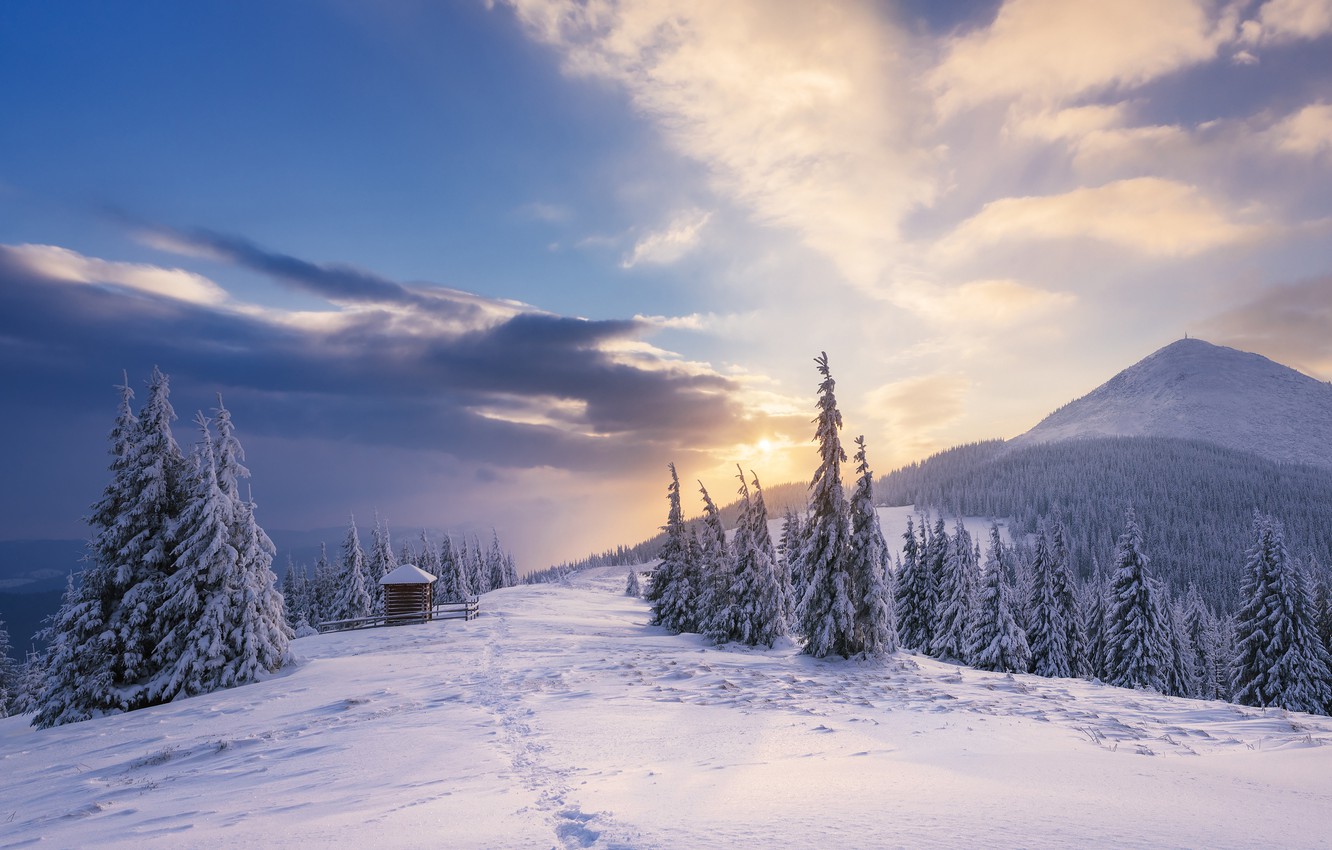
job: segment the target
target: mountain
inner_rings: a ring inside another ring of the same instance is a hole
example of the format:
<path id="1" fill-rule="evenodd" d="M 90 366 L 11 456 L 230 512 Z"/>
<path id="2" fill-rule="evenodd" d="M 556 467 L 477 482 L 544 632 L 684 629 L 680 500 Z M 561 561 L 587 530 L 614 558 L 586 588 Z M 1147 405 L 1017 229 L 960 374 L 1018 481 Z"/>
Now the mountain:
<path id="1" fill-rule="evenodd" d="M 1090 437 L 1147 436 L 1199 440 L 1237 450 L 1252 452 L 1277 462 L 1297 462 L 1332 468 L 1332 386 L 1264 357 L 1196 339 L 1180 339 L 1121 372 L 1090 393 L 1056 410 L 1027 432 L 1007 442 L 1011 448 Z"/>
<path id="2" fill-rule="evenodd" d="M 1332 823 L 1332 771 L 1332 718 L 1174 698 L 1078 680 L 984 672 L 905 653 L 883 663 L 809 658 L 787 641 L 767 650 L 724 647 L 648 625 L 648 603 L 623 596 L 625 567 L 586 571 L 564 586 L 516 587 L 485 594 L 479 618 L 313 636 L 292 642 L 300 662 L 264 681 L 123 714 L 39 731 L 24 717 L 0 719 L 0 753 L 4 767 L 3 847 L 192 848 L 419 847 L 599 849 L 683 847 L 989 847 L 994 848 L 1325 847 Z"/>

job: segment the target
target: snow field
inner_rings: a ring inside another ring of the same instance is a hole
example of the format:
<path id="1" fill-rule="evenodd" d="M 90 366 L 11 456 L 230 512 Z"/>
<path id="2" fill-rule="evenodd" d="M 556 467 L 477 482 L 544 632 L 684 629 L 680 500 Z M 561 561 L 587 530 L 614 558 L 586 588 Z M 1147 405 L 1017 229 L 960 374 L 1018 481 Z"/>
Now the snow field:
<path id="1" fill-rule="evenodd" d="M 769 651 L 710 647 L 697 635 L 672 636 L 647 625 L 647 604 L 622 596 L 626 568 L 603 568 L 578 575 L 570 588 L 547 585 L 504 589 L 484 596 L 480 619 L 310 637 L 292 644 L 305 661 L 279 678 L 140 711 L 41 731 L 19 718 L 0 721 L 0 846 L 104 847 L 331 846 L 511 848 L 813 847 L 844 843 L 862 847 L 1319 847 L 1332 828 L 1332 719 L 1170 698 L 1079 681 L 985 673 L 904 654 L 880 663 L 810 660 L 788 643 Z"/>

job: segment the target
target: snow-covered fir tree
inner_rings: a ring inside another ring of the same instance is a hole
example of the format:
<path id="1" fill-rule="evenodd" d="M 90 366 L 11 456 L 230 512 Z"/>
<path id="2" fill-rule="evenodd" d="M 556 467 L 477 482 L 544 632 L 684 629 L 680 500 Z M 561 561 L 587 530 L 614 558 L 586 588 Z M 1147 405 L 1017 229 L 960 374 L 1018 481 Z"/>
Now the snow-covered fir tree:
<path id="1" fill-rule="evenodd" d="M 8 717 L 16 700 L 20 686 L 20 672 L 18 663 L 11 655 L 12 649 L 9 634 L 2 619 L 0 619 L 0 718 Z"/>
<path id="2" fill-rule="evenodd" d="M 83 593 L 71 575 L 67 579 L 61 605 L 52 619 L 48 634 L 49 642 L 40 690 L 37 695 L 33 725 L 43 728 L 86 720 L 107 712 L 125 710 L 125 704 L 118 696 L 114 680 L 110 647 L 114 645 L 109 635 L 102 640 L 95 633 L 89 638 L 89 622 L 98 622 L 100 601 L 96 596 Z"/>
<path id="3" fill-rule="evenodd" d="M 856 607 L 853 646 L 858 655 L 877 656 L 896 652 L 897 640 L 893 601 L 886 583 L 887 565 L 887 549 L 873 497 L 873 476 L 867 460 L 865 441 L 863 435 L 856 438 L 857 451 L 854 457 L 858 479 L 850 503 L 850 519 L 851 533 L 848 566 L 853 601 Z"/>
<path id="4" fill-rule="evenodd" d="M 1074 641 L 1077 630 L 1077 608 L 1071 576 L 1068 571 L 1065 552 L 1059 552 L 1053 541 L 1051 529 L 1047 526 L 1037 535 L 1030 567 L 1032 595 L 1028 602 L 1028 627 L 1026 633 L 1031 653 L 1031 672 L 1041 676 L 1068 678 L 1077 673 Z"/>
<path id="5" fill-rule="evenodd" d="M 285 620 L 294 633 L 300 623 L 308 626 L 309 611 L 306 599 L 306 589 L 305 568 L 296 566 L 290 554 L 288 554 L 286 567 L 281 584 Z"/>
<path id="6" fill-rule="evenodd" d="M 146 704 L 143 684 L 153 671 L 149 658 L 164 632 L 156 613 L 164 595 L 166 582 L 175 567 L 176 536 L 175 520 L 180 514 L 188 492 L 187 463 L 171 432 L 171 422 L 177 419 L 169 401 L 169 378 L 155 367 L 150 378 L 147 402 L 138 414 L 138 425 L 129 460 L 138 485 L 124 501 L 127 510 L 120 520 L 132 533 L 121 552 L 114 584 L 125 591 L 120 604 L 110 614 L 106 628 L 117 636 L 117 651 L 111 654 L 117 681 L 127 695 L 126 708 L 137 708 Z"/>
<path id="7" fill-rule="evenodd" d="M 489 577 L 489 584 L 492 589 L 507 587 L 504 555 L 499 542 L 497 532 L 492 528 L 492 541 L 486 555 L 486 567 Z"/>
<path id="8" fill-rule="evenodd" d="M 238 653 L 223 669 L 223 687 L 255 681 L 261 674 L 279 669 L 287 660 L 292 633 L 282 617 L 283 600 L 277 588 L 277 578 L 271 567 L 276 551 L 274 544 L 258 523 L 255 516 L 257 506 L 247 489 L 247 497 L 234 506 L 232 533 L 238 553 L 240 608 L 239 620 L 234 632 Z"/>
<path id="9" fill-rule="evenodd" d="M 750 474 L 754 501 L 750 517 L 751 536 L 762 560 L 766 560 L 770 566 L 767 571 L 756 571 L 754 583 L 758 587 L 751 595 L 760 600 L 761 613 L 756 614 L 750 632 L 755 638 L 755 645 L 761 643 L 771 647 L 776 639 L 789 633 L 792 590 L 789 566 L 779 558 L 769 525 L 770 518 L 763 489 L 756 474 L 751 469 Z"/>
<path id="10" fill-rule="evenodd" d="M 1310 556 L 1308 563 L 1308 585 L 1313 588 L 1313 607 L 1315 622 L 1315 629 L 1326 651 L 1332 656 L 1332 583 L 1327 570 L 1322 567 L 1316 556 Z"/>
<path id="11" fill-rule="evenodd" d="M 694 583 L 695 570 L 690 562 L 691 557 L 688 531 L 683 518 L 679 480 L 675 466 L 672 462 L 669 467 L 671 478 L 667 493 L 668 513 L 666 524 L 662 528 L 666 535 L 659 556 L 659 562 L 654 568 L 645 596 L 652 605 L 652 623 L 676 632 L 683 632 L 692 618 L 699 589 Z"/>
<path id="12" fill-rule="evenodd" d="M 934 592 L 931 586 L 929 569 L 922 555 L 920 541 L 916 534 L 913 518 L 908 517 L 907 529 L 903 535 L 902 563 L 897 572 L 894 587 L 895 615 L 899 644 L 904 648 L 921 651 L 928 651 L 930 647 L 929 640 L 932 633 L 933 600 Z"/>
<path id="13" fill-rule="evenodd" d="M 788 507 L 783 516 L 781 533 L 776 549 L 782 582 L 786 590 L 786 618 L 788 625 L 796 621 L 796 610 L 804 592 L 805 582 L 796 574 L 795 569 L 803 538 L 803 527 L 800 514 Z"/>
<path id="14" fill-rule="evenodd" d="M 824 351 L 815 361 L 824 381 L 820 384 L 815 436 L 820 462 L 810 485 L 810 518 L 800 555 L 798 573 L 806 577 L 807 585 L 799 609 L 799 631 L 805 640 L 803 652 L 816 658 L 834 654 L 849 657 L 859 651 L 855 637 L 856 611 L 848 564 L 850 517 L 841 477 L 841 464 L 847 460 L 839 436 L 842 418 L 835 399 L 835 382 L 830 373 L 827 355 Z"/>
<path id="15" fill-rule="evenodd" d="M 232 537 L 233 502 L 220 485 L 214 446 L 206 418 L 200 413 L 197 418 L 202 439 L 194 455 L 195 485 L 175 530 L 180 540 L 175 555 L 180 567 L 168 580 L 158 616 L 162 631 L 153 659 L 160 672 L 149 684 L 149 699 L 155 703 L 207 692 L 221 688 L 222 667 L 227 659 L 226 647 L 235 618 L 233 609 L 239 589 L 235 584 L 238 568 L 238 553 Z"/>
<path id="16" fill-rule="evenodd" d="M 1302 572 L 1288 557 L 1281 523 L 1269 516 L 1256 513 L 1254 521 L 1255 542 L 1249 550 L 1242 590 L 1243 605 L 1234 617 L 1238 654 L 1235 661 L 1233 682 L 1234 702 L 1255 707 L 1277 706 L 1294 711 L 1327 713 L 1332 705 L 1332 679 L 1328 655 L 1317 634 L 1310 597 Z"/>
<path id="17" fill-rule="evenodd" d="M 1093 559 L 1092 574 L 1081 588 L 1079 598 L 1079 616 L 1084 636 L 1084 650 L 1082 654 L 1081 675 L 1090 678 L 1103 679 L 1105 675 L 1105 627 L 1107 584 L 1098 560 Z"/>
<path id="18" fill-rule="evenodd" d="M 1030 662 L 1030 651 L 1024 634 L 1017 624 L 1012 614 L 1011 593 L 1004 576 L 1005 553 L 997 522 L 991 525 L 989 548 L 968 635 L 967 653 L 971 666 L 985 670 L 1008 672 L 1026 672 Z"/>
<path id="19" fill-rule="evenodd" d="M 931 529 L 926 516 L 921 519 L 921 532 L 924 539 L 921 548 L 921 561 L 927 577 L 926 584 L 928 588 L 927 605 L 924 618 L 925 630 L 922 651 L 929 652 L 933 646 L 940 619 L 940 610 L 942 603 L 940 595 L 950 555 L 951 539 L 947 533 L 945 519 L 940 514 Z"/>
<path id="20" fill-rule="evenodd" d="M 739 472 L 740 515 L 728 559 L 730 566 L 725 572 L 730 582 L 727 607 L 713 619 L 709 633 L 715 640 L 736 642 L 751 646 L 763 645 L 771 647 L 777 639 L 786 634 L 786 590 L 783 586 L 771 538 L 767 530 L 768 516 L 757 476 L 753 482 L 755 496 L 752 500 L 743 472 Z"/>
<path id="21" fill-rule="evenodd" d="M 354 516 L 351 515 L 341 551 L 337 571 L 338 580 L 330 599 L 329 620 L 342 620 L 368 617 L 375 613 L 374 602 L 369 586 L 365 553 L 361 546 Z"/>
<path id="22" fill-rule="evenodd" d="M 930 652 L 936 657 L 966 662 L 967 634 L 972 604 L 975 598 L 977 564 L 971 539 L 960 518 L 955 521 L 954 533 L 947 549 L 947 555 L 938 590 L 936 620 Z"/>
<path id="23" fill-rule="evenodd" d="M 1196 661 L 1197 653 L 1187 627 L 1187 616 L 1183 600 L 1163 601 L 1161 608 L 1166 619 L 1170 653 L 1166 682 L 1167 692 L 1173 695 L 1194 698 L 1200 698 L 1202 685 Z M 1168 593 L 1162 587 L 1156 598 L 1163 600 L 1167 599 Z"/>
<path id="24" fill-rule="evenodd" d="M 704 503 L 703 522 L 698 529 L 699 557 L 696 562 L 700 589 L 687 631 L 694 631 L 704 634 L 715 642 L 722 643 L 731 639 L 730 623 L 732 584 L 736 568 L 718 509 L 704 485 L 699 482 L 701 496 Z"/>
<path id="25" fill-rule="evenodd" d="M 519 578 L 515 560 L 511 552 L 504 552 L 504 580 L 506 588 L 519 585 Z"/>
<path id="26" fill-rule="evenodd" d="M 1166 667 L 1170 659 L 1169 635 L 1156 596 L 1155 586 L 1148 571 L 1148 558 L 1142 551 L 1142 537 L 1134 511 L 1130 508 L 1126 513 L 1124 530 L 1119 539 L 1115 555 L 1115 569 L 1110 579 L 1107 597 L 1105 646 L 1105 682 L 1122 687 L 1141 687 L 1163 691 L 1167 688 Z"/>
<path id="27" fill-rule="evenodd" d="M 637 569 L 631 567 L 628 572 L 626 579 L 625 595 L 630 597 L 637 598 L 643 595 Z"/>
<path id="28" fill-rule="evenodd" d="M 215 453 L 208 421 L 201 412 L 197 419 L 202 438 L 194 457 L 193 487 L 176 527 L 175 571 L 168 578 L 158 617 L 162 635 L 152 658 L 158 670 L 148 684 L 148 699 L 156 703 L 254 681 L 261 673 L 275 671 L 285 662 L 292 633 L 283 616 L 283 600 L 270 565 L 275 551 L 272 543 L 255 520 L 253 501 L 239 498 L 238 481 L 249 476 L 226 409 L 220 407 L 218 447 L 226 450 Z"/>
<path id="29" fill-rule="evenodd" d="M 478 539 L 473 535 L 470 548 L 465 548 L 471 585 L 473 589 L 473 593 L 479 595 L 486 593 L 493 589 L 490 580 L 490 572 L 487 568 L 484 556 Z"/>
<path id="30" fill-rule="evenodd" d="M 437 598 L 443 601 L 465 601 L 474 595 L 464 554 L 455 550 L 450 536 L 446 534 L 441 544 L 439 557 L 441 578 L 436 590 Z"/>
<path id="31" fill-rule="evenodd" d="M 311 608 L 310 625 L 316 629 L 324 621 L 334 619 L 331 612 L 338 585 L 338 571 L 334 563 L 329 559 L 326 542 L 320 542 L 320 555 L 315 564 L 312 591 L 310 595 Z"/>
<path id="32" fill-rule="evenodd" d="M 136 416 L 130 408 L 134 395 L 126 379 L 120 387 L 121 402 L 110 437 L 111 479 L 88 520 L 93 532 L 88 546 L 90 563 L 76 585 L 72 579 L 51 626 L 49 651 L 43 667 L 47 677 L 36 699 L 35 725 L 46 726 L 77 721 L 107 712 L 122 711 L 147 705 L 145 683 L 152 671 L 150 655 L 162 632 L 156 617 L 166 580 L 173 568 L 174 525 L 184 500 L 185 462 L 170 430 L 175 416 L 169 400 L 169 378 L 155 367 L 149 382 L 147 400 Z"/>
<path id="33" fill-rule="evenodd" d="M 430 541 L 427 532 L 423 529 L 420 535 L 420 551 L 415 557 L 415 564 L 421 569 L 429 573 L 437 579 L 441 578 L 440 552 Z"/>
<path id="34" fill-rule="evenodd" d="M 1195 584 L 1191 583 L 1182 602 L 1184 627 L 1194 654 L 1190 660 L 1197 685 L 1196 697 L 1203 699 L 1225 699 L 1229 694 L 1228 681 L 1229 677 L 1228 660 L 1225 653 L 1218 619 L 1201 596 Z"/>
<path id="35" fill-rule="evenodd" d="M 366 584 L 372 600 L 372 612 L 383 612 L 383 589 L 379 581 L 398 567 L 398 559 L 392 548 L 391 534 L 386 522 L 382 521 L 375 511 L 371 550 L 366 553 Z"/>

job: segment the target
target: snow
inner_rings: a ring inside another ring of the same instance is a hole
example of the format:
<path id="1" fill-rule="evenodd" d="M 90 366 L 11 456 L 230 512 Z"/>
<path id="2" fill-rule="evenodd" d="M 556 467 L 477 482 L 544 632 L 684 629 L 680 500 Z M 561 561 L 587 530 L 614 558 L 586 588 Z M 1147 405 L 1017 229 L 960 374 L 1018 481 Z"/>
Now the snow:
<path id="1" fill-rule="evenodd" d="M 812 847 L 839 844 L 873 847 L 1318 847 L 1332 828 L 1332 718 L 1165 697 L 1075 680 L 986 673 L 901 653 L 881 663 L 812 659 L 785 642 L 770 650 L 711 647 L 698 636 L 673 636 L 648 625 L 648 604 L 623 595 L 624 566 L 580 573 L 569 587 L 537 584 L 485 594 L 479 619 L 315 636 L 292 642 L 303 662 L 266 681 L 126 714 L 44 730 L 30 728 L 25 717 L 0 720 L 0 846 L 102 847 L 332 846 L 510 848 Z"/>
<path id="2" fill-rule="evenodd" d="M 390 572 L 379 580 L 379 584 L 384 585 L 409 584 L 429 584 L 436 581 L 437 577 L 411 564 L 403 564 Z"/>
<path id="3" fill-rule="evenodd" d="M 1273 460 L 1332 467 L 1332 386 L 1261 356 L 1193 339 L 1178 340 L 1121 372 L 1097 389 L 1055 411 L 1027 432 L 1009 441 L 1012 446 L 1023 446 L 1085 437 L 1150 436 L 1197 439 L 1261 455 Z"/>

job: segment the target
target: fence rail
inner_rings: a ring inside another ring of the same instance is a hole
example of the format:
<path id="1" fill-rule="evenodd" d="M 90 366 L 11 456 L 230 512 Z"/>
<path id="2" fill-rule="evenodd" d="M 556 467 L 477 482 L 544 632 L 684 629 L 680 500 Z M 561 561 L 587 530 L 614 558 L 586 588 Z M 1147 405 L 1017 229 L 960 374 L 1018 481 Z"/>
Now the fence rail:
<path id="1" fill-rule="evenodd" d="M 315 625 L 320 632 L 352 630 L 434 620 L 453 619 L 471 620 L 479 615 L 479 596 L 460 601 L 435 603 L 428 612 L 415 612 L 391 615 L 374 615 L 366 617 L 324 621 Z"/>

